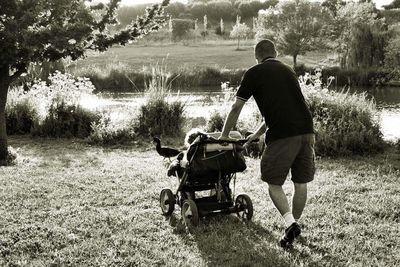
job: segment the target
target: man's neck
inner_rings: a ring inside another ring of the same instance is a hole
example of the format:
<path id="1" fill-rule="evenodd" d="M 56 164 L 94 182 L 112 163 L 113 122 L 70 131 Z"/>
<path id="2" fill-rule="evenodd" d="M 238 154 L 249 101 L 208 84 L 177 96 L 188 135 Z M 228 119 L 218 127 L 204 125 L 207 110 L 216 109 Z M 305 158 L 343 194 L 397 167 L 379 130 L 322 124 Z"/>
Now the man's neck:
<path id="1" fill-rule="evenodd" d="M 268 60 L 274 59 L 276 58 L 272 56 L 268 56 L 266 57 L 260 62 L 263 63 Z"/>

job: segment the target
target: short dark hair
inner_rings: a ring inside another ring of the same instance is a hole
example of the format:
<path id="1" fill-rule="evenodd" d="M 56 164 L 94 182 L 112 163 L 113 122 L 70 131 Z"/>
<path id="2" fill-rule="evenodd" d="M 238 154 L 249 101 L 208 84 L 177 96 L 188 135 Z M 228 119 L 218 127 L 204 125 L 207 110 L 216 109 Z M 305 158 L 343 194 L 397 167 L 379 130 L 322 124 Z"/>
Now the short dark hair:
<path id="1" fill-rule="evenodd" d="M 255 48 L 255 54 L 260 56 L 263 57 L 274 55 L 278 54 L 277 53 L 276 50 L 275 45 L 272 41 L 268 39 L 265 39 L 258 42 Z"/>

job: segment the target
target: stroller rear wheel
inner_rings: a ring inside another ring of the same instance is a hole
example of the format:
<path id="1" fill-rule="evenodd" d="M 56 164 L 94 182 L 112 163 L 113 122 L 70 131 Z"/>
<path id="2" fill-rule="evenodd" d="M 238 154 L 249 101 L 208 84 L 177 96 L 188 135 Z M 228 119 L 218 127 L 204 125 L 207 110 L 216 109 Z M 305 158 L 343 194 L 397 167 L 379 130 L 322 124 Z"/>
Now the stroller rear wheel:
<path id="1" fill-rule="evenodd" d="M 185 223 L 188 227 L 193 226 L 197 226 L 199 223 L 199 215 L 198 210 L 196 204 L 193 200 L 188 199 L 183 202 L 183 203 L 181 211 L 182 215 L 183 218 Z"/>
<path id="2" fill-rule="evenodd" d="M 238 217 L 244 221 L 250 221 L 253 215 L 253 207 L 252 202 L 249 196 L 245 194 L 240 194 L 242 195 L 238 195 L 235 201 L 235 204 L 238 210 L 237 213 Z"/>
<path id="3" fill-rule="evenodd" d="M 169 189 L 163 189 L 160 194 L 160 205 L 163 215 L 171 215 L 174 210 L 175 205 L 174 207 L 176 201 L 174 196 L 171 190 Z"/>

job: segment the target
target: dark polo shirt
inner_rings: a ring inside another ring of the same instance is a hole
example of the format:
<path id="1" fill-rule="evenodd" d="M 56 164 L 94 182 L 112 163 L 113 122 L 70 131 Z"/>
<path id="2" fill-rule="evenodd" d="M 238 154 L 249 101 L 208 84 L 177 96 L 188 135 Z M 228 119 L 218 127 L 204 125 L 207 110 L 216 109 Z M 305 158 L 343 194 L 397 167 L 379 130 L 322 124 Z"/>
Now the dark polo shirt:
<path id="1" fill-rule="evenodd" d="M 312 116 L 308 108 L 301 90 L 296 74 L 290 67 L 276 59 L 272 58 L 268 58 L 263 62 L 252 67 L 244 75 L 241 84 L 237 92 L 236 97 L 245 101 L 253 96 L 268 128 L 266 134 L 266 142 L 270 142 L 275 140 L 298 135 L 313 133 L 313 127 Z"/>

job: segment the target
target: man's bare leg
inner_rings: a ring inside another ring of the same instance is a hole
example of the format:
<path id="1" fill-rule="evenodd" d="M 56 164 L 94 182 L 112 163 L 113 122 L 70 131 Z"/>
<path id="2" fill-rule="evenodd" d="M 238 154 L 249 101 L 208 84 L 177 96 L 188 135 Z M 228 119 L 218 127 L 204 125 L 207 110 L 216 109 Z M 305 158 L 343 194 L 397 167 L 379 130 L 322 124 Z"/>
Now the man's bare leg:
<path id="1" fill-rule="evenodd" d="M 300 226 L 296 222 L 292 213 L 289 206 L 288 200 L 283 190 L 282 186 L 269 184 L 269 194 L 275 206 L 281 214 L 285 221 L 287 227 L 285 231 L 283 236 L 280 241 L 280 245 L 284 248 L 290 248 L 294 240 L 301 232 Z"/>
<path id="2" fill-rule="evenodd" d="M 307 198 L 307 184 L 305 183 L 294 183 L 294 192 L 292 200 L 292 212 L 295 219 L 297 221 L 299 220 L 301 216 L 305 206 Z"/>
<path id="3" fill-rule="evenodd" d="M 288 200 L 286 195 L 283 190 L 282 186 L 278 185 L 268 184 L 269 186 L 269 194 L 272 201 L 284 219 L 287 226 L 289 226 L 293 223 L 295 222 L 294 217 L 290 209 Z"/>

